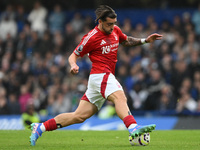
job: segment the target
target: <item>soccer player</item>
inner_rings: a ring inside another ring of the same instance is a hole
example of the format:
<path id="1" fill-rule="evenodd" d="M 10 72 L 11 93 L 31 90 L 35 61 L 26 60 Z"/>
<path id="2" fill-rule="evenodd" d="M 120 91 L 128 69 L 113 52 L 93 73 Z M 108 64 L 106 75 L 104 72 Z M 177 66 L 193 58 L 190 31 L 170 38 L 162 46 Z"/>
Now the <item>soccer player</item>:
<path id="1" fill-rule="evenodd" d="M 106 99 L 114 103 L 116 112 L 120 119 L 122 119 L 129 132 L 129 134 L 133 137 L 139 136 L 143 133 L 150 132 L 155 129 L 156 125 L 155 124 L 145 125 L 138 125 L 136 121 L 132 115 L 127 105 L 127 100 L 124 92 L 121 85 L 116 79 L 114 75 L 115 73 L 115 67 L 117 60 L 117 54 L 119 43 L 120 43 L 124 46 L 133 46 L 140 45 L 162 39 L 162 35 L 156 33 L 149 35 L 146 39 L 142 39 L 136 38 L 123 34 L 120 28 L 116 25 L 117 19 L 117 15 L 114 10 L 110 7 L 106 5 L 101 5 L 95 10 L 96 16 L 96 21 L 98 21 L 98 25 L 92 30 L 88 34 L 84 35 L 80 43 L 69 57 L 68 60 L 71 68 L 70 71 L 73 74 L 77 74 L 79 71 L 79 67 L 76 62 L 79 57 L 83 57 L 87 53 L 92 63 L 92 66 L 88 82 L 88 87 L 80 102 L 78 107 L 75 112 L 67 113 L 63 113 L 43 123 L 32 123 L 32 133 L 30 137 L 30 141 L 32 146 L 34 146 L 38 138 L 46 131 L 50 131 L 54 130 L 74 124 L 83 122 L 87 119 L 94 115 L 102 106 Z"/>

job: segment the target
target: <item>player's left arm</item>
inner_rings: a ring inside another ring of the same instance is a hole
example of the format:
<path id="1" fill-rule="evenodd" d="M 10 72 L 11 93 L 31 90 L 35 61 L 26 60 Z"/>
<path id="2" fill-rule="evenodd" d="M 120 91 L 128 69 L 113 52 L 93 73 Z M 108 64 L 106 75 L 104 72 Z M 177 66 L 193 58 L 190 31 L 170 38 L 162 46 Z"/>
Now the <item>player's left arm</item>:
<path id="1" fill-rule="evenodd" d="M 133 46 L 142 45 L 142 44 L 154 42 L 156 40 L 160 40 L 162 39 L 162 35 L 155 33 L 148 36 L 148 37 L 144 39 L 145 38 L 139 39 L 141 38 L 135 38 L 131 36 L 128 36 L 126 40 L 121 43 L 123 46 L 128 46 L 126 47 L 131 46 Z"/>

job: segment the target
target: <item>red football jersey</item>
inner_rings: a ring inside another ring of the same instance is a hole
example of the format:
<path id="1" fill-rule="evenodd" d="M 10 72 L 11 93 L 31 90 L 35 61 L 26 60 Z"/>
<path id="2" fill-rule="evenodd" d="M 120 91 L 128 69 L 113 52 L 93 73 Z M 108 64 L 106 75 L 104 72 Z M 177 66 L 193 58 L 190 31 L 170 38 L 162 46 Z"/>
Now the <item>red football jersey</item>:
<path id="1" fill-rule="evenodd" d="M 97 26 L 87 34 L 83 36 L 83 37 L 80 43 L 76 48 L 74 51 L 74 53 L 75 55 L 83 57 L 86 54 L 88 54 L 90 59 L 92 63 L 92 68 L 90 74 L 93 74 L 110 72 L 114 74 L 115 74 L 115 68 L 117 60 L 117 54 L 119 43 L 120 43 L 127 39 L 127 35 L 123 34 L 121 30 L 118 26 L 115 25 L 114 28 L 113 32 L 111 34 L 107 34 L 99 30 Z"/>

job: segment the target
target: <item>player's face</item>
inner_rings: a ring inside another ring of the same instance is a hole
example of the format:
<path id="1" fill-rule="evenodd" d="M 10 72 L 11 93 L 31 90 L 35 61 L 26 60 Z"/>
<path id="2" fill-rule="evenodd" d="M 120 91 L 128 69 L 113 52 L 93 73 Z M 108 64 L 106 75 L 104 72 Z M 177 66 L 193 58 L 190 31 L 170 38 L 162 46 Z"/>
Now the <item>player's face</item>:
<path id="1" fill-rule="evenodd" d="M 116 24 L 117 20 L 118 19 L 114 18 L 115 19 L 107 17 L 106 20 L 107 21 L 103 21 L 101 22 L 102 26 L 102 30 L 107 34 L 111 34 L 114 29 L 114 25 Z"/>

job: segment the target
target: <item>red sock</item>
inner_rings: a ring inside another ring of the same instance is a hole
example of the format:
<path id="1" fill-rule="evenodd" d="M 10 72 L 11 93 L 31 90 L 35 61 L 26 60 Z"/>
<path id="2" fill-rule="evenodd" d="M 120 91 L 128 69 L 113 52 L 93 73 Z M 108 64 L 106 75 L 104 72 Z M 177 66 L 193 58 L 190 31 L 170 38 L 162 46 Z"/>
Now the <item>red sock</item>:
<path id="1" fill-rule="evenodd" d="M 46 129 L 46 131 L 50 131 L 55 130 L 57 129 L 57 125 L 55 119 L 54 118 L 49 120 L 48 120 L 43 123 Z"/>
<path id="2" fill-rule="evenodd" d="M 133 116 L 131 115 L 127 115 L 129 116 L 126 116 L 123 120 L 124 123 L 127 128 L 132 124 L 137 124 L 137 123 Z"/>

